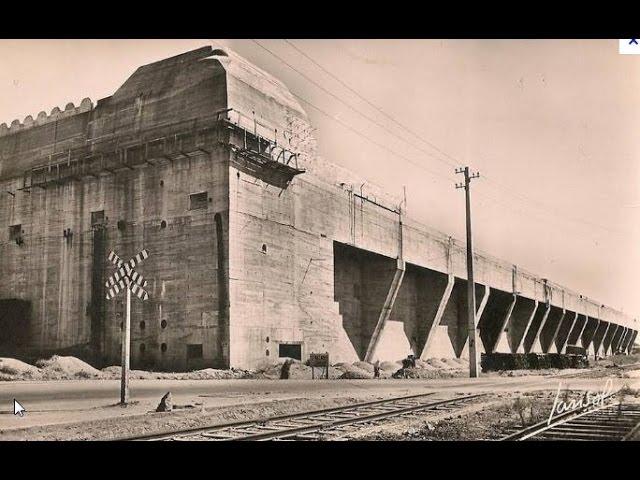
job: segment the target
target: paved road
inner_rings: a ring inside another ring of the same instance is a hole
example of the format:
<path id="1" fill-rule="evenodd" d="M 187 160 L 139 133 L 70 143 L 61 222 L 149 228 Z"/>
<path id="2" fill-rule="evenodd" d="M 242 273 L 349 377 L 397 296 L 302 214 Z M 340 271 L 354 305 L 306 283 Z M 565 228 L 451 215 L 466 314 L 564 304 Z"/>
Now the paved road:
<path id="1" fill-rule="evenodd" d="M 0 430 L 93 419 L 142 414 L 154 409 L 162 396 L 168 391 L 172 392 L 174 404 L 194 404 L 203 403 L 206 408 L 228 405 L 236 405 L 296 398 L 357 398 L 363 401 L 377 398 L 416 394 L 425 392 L 460 393 L 487 391 L 520 391 L 540 389 L 557 389 L 559 381 L 566 388 L 600 391 L 604 388 L 605 379 L 564 378 L 560 376 L 484 377 L 476 379 L 461 378 L 430 380 L 286 380 L 131 380 L 131 398 L 138 403 L 125 409 L 115 406 L 119 400 L 119 380 L 94 380 L 31 382 L 5 382 L 0 384 Z M 615 386 L 622 386 L 625 382 L 634 388 L 640 388 L 640 378 L 612 379 Z M 27 414 L 22 418 L 13 415 L 13 401 L 14 397 L 26 408 Z"/>

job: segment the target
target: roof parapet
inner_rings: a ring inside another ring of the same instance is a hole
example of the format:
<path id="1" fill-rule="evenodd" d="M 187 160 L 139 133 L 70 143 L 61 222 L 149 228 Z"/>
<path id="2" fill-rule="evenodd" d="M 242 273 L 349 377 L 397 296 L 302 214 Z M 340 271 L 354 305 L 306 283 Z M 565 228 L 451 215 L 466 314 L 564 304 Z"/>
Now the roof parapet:
<path id="1" fill-rule="evenodd" d="M 76 107 L 73 102 L 67 103 L 63 112 L 56 105 L 48 116 L 44 111 L 39 112 L 35 120 L 30 114 L 21 122 L 17 119 L 13 120 L 9 126 L 5 123 L 0 124 L 0 137 L 17 133 L 33 127 L 38 126 L 65 118 L 89 111 L 93 109 L 93 103 L 90 98 L 85 98 L 81 101 L 80 105 Z"/>

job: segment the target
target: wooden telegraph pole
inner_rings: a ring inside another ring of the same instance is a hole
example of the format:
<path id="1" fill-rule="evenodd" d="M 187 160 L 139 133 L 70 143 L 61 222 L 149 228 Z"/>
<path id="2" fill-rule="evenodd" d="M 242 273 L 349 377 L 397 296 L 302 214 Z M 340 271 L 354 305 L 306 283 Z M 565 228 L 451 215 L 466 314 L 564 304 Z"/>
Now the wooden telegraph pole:
<path id="1" fill-rule="evenodd" d="M 131 294 L 134 293 L 141 300 L 148 300 L 149 296 L 144 289 L 147 285 L 147 280 L 133 268 L 149 256 L 148 250 L 144 249 L 139 253 L 127 262 L 125 262 L 112 251 L 109 253 L 108 258 L 116 268 L 116 272 L 107 280 L 105 284 L 108 290 L 106 296 L 107 300 L 114 298 L 121 291 L 126 290 L 126 312 L 122 327 L 122 339 L 121 362 L 122 369 L 121 380 L 121 398 L 120 403 L 123 407 L 129 403 L 129 383 L 130 349 L 131 305 Z"/>
<path id="2" fill-rule="evenodd" d="M 478 368 L 479 352 L 477 346 L 476 310 L 475 287 L 473 272 L 473 254 L 472 239 L 471 216 L 470 189 L 470 181 L 475 178 L 479 178 L 480 173 L 470 174 L 469 167 L 455 169 L 456 174 L 464 174 L 464 184 L 456 184 L 456 189 L 464 188 L 466 197 L 466 256 L 468 288 L 467 299 L 468 333 L 469 343 L 469 358 L 470 378 L 478 378 Z"/>

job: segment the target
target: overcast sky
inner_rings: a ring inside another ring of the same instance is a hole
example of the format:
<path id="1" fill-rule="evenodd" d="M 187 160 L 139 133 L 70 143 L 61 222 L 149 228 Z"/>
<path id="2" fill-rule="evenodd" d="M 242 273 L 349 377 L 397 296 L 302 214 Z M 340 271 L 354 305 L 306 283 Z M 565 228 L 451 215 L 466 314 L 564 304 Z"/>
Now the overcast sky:
<path id="1" fill-rule="evenodd" d="M 640 124 L 640 56 L 618 54 L 618 40 L 291 40 L 292 44 L 340 80 L 336 80 L 283 40 L 258 40 L 278 58 L 250 40 L 0 40 L 0 124 L 73 103 L 77 105 L 84 96 L 95 100 L 111 95 L 138 66 L 214 42 L 229 47 L 283 81 L 293 92 L 327 113 L 301 102 L 314 124 L 321 154 L 327 159 L 358 172 L 398 196 L 406 185 L 409 216 L 464 240 L 464 194 L 453 185 L 462 178 L 454 173 L 453 165 L 468 165 L 481 172 L 481 178 L 472 182 L 474 246 L 630 314 L 640 316 L 640 297 L 638 291 L 640 195 L 638 191 L 640 138 L 634 128 Z M 332 116 L 374 141 L 356 135 Z"/>

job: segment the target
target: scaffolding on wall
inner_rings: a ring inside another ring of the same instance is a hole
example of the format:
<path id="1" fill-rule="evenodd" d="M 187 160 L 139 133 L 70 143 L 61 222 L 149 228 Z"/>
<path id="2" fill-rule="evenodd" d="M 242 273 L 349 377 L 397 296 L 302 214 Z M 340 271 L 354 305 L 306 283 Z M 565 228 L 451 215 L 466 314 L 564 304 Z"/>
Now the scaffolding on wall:
<path id="1" fill-rule="evenodd" d="M 34 188 L 42 188 L 88 177 L 97 177 L 101 174 L 110 174 L 147 165 L 154 165 L 159 161 L 166 160 L 172 162 L 200 153 L 210 153 L 211 146 L 229 144 L 239 168 L 285 188 L 294 176 L 305 171 L 298 168 L 298 154 L 278 146 L 275 137 L 271 139 L 256 133 L 257 128 L 252 132 L 241 122 L 233 123 L 227 114 L 233 109 L 226 109 L 209 116 L 158 126 L 140 133 L 129 133 L 88 140 L 86 145 L 51 154 L 43 158 L 40 164 L 24 172 L 22 190 L 29 191 Z"/>

